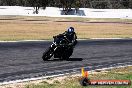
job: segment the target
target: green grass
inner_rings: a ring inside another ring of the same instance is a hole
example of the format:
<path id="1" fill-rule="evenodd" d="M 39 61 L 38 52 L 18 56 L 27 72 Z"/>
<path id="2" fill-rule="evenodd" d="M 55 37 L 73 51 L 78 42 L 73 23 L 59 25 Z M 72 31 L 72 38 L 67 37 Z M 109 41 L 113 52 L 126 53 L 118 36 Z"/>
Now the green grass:
<path id="1" fill-rule="evenodd" d="M 53 82 L 55 83 L 50 84 L 46 82 L 41 82 L 41 83 L 36 85 L 34 84 L 27 85 L 25 88 L 132 88 L 132 85 L 124 86 L 90 86 L 84 87 L 80 85 L 78 79 L 80 78 L 78 77 L 69 77 L 64 80 L 60 82 L 58 81 Z M 132 67 L 127 67 L 129 68 L 125 68 L 121 69 L 123 68 L 119 69 L 121 68 L 111 70 L 104 74 L 102 73 L 94 74 L 90 74 L 89 78 L 92 79 L 116 79 L 131 80 L 132 82 Z"/>

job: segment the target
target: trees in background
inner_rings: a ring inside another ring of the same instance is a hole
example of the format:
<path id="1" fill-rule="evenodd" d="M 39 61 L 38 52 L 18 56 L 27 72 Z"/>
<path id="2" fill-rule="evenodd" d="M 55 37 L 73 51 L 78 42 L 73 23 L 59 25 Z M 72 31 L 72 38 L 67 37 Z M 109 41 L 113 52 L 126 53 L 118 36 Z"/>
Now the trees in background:
<path id="1" fill-rule="evenodd" d="M 132 8 L 132 0 L 0 0 L 0 5 L 3 6 L 29 6 L 34 7 L 35 10 L 34 13 L 38 14 L 38 11 L 40 7 L 46 8 L 45 7 L 47 6 L 60 7 L 64 9 L 62 10 L 66 12 L 66 14 L 72 9 L 70 8 L 75 8 L 77 11 L 80 7 L 85 8 L 89 8 L 104 9 L 116 9 L 114 8 L 118 9 L 121 8 L 125 9 L 128 8 Z"/>
<path id="2" fill-rule="evenodd" d="M 29 6 L 34 7 L 35 11 L 32 13 L 37 14 L 39 13 L 39 9 L 41 6 L 44 10 L 49 3 L 49 0 L 26 0 L 26 6 Z"/>
<path id="3" fill-rule="evenodd" d="M 72 4 L 73 4 L 75 0 L 61 0 L 59 1 L 62 7 L 65 14 L 66 14 L 71 10 L 72 6 Z"/>
<path id="4" fill-rule="evenodd" d="M 129 6 L 132 10 L 132 0 L 129 0 Z"/>
<path id="5" fill-rule="evenodd" d="M 75 9 L 77 13 L 77 9 L 78 11 L 80 7 L 83 7 L 83 2 L 84 4 L 86 0 L 60 0 L 60 2 L 59 2 L 63 9 L 64 13 L 65 14 L 69 14 L 67 13 L 73 9 L 70 8 L 75 8 Z"/>
<path id="6" fill-rule="evenodd" d="M 0 0 L 0 5 L 3 6 L 27 6 L 34 7 L 35 10 L 34 11 L 35 14 L 38 14 L 40 6 L 41 7 L 44 9 L 45 9 L 45 7 L 49 4 L 50 0 Z"/>
<path id="7" fill-rule="evenodd" d="M 15 0 L 1 0 L 0 3 L 0 5 L 4 5 L 2 6 L 6 5 L 10 6 L 15 5 L 17 4 Z"/>

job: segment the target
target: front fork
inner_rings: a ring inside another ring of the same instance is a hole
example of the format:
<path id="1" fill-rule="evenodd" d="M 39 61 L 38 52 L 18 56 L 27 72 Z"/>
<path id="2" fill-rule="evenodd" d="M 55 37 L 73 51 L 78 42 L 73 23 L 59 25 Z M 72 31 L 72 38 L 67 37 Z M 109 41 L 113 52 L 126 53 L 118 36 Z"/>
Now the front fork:
<path id="1" fill-rule="evenodd" d="M 54 41 L 53 43 L 50 47 L 54 50 L 52 51 L 55 52 L 57 48 L 57 45 Z"/>

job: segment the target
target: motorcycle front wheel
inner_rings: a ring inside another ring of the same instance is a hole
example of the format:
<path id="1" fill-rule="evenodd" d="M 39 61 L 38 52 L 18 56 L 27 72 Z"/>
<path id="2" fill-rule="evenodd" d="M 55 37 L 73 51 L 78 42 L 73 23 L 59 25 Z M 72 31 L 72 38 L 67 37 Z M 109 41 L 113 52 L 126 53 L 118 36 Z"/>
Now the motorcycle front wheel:
<path id="1" fill-rule="evenodd" d="M 50 46 L 43 54 L 42 59 L 45 61 L 49 59 L 53 56 L 53 50 Z"/>

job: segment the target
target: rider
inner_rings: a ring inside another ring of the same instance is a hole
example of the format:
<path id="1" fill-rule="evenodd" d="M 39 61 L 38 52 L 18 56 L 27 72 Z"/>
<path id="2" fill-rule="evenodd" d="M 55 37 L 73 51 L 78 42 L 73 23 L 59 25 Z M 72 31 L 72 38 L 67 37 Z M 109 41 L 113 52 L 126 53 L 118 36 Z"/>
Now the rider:
<path id="1" fill-rule="evenodd" d="M 61 38 L 65 38 L 68 42 L 70 46 L 71 45 L 75 46 L 77 43 L 77 39 L 76 41 L 77 37 L 75 31 L 74 33 L 74 28 L 72 27 L 70 27 L 67 29 L 68 30 L 63 33 L 56 36 L 58 38 L 57 41 L 60 41 Z"/>

